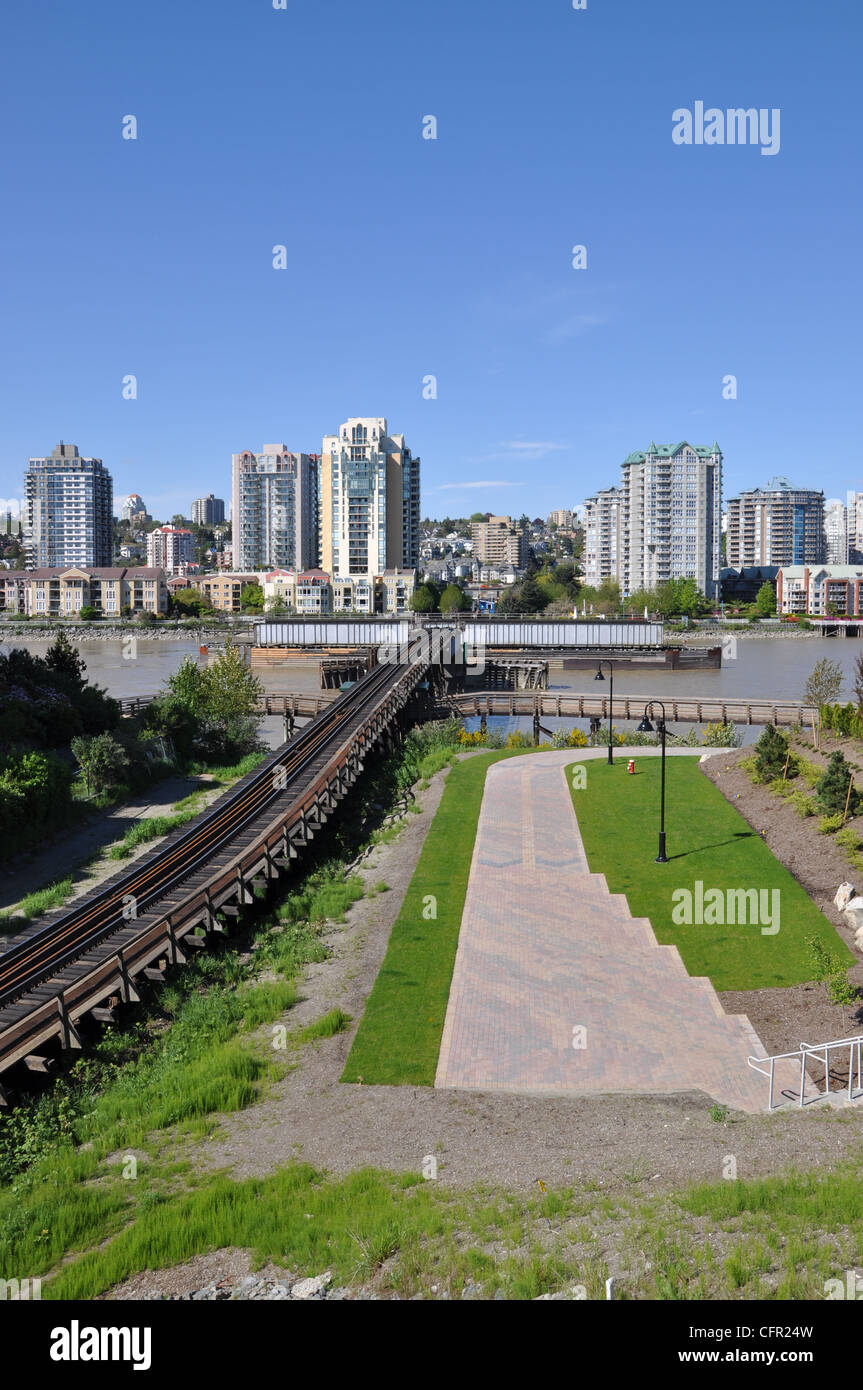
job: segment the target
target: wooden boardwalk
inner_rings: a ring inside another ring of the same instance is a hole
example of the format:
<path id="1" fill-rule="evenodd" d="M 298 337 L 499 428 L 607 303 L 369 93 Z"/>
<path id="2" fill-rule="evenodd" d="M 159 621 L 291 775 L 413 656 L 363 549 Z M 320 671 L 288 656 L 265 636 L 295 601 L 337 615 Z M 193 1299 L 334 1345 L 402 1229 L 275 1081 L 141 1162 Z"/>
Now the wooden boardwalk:
<path id="1" fill-rule="evenodd" d="M 574 693 L 568 694 L 526 692 L 471 692 L 446 695 L 444 703 L 452 713 L 464 717 L 516 716 L 570 718 L 608 718 L 610 701 L 607 696 Z M 801 724 L 807 727 L 818 718 L 818 709 L 800 702 L 749 698 L 694 697 L 663 699 L 667 720 L 674 722 L 697 723 L 723 722 L 752 725 L 770 724 L 786 726 Z M 643 697 L 614 697 L 613 719 L 640 722 L 647 703 Z M 661 713 L 659 703 L 655 700 L 652 717 Z"/>
<path id="2" fill-rule="evenodd" d="M 523 691 L 483 691 L 447 694 L 441 701 L 441 710 L 462 717 L 519 717 L 579 719 L 594 717 L 608 719 L 610 702 L 607 696 L 575 693 L 563 694 L 527 690 Z M 808 728 L 818 717 L 817 708 L 803 703 L 762 698 L 693 697 L 664 698 L 666 717 L 670 722 L 697 723 L 724 722 L 751 725 L 771 724 L 788 727 L 800 724 Z M 267 693 L 259 706 L 261 714 L 315 717 L 339 697 L 339 691 L 331 690 L 317 694 Z M 647 704 L 643 697 L 614 697 L 613 719 L 639 722 Z M 144 709 L 155 697 L 146 695 L 121 699 L 122 714 L 133 715 Z M 659 705 L 654 703 L 654 712 L 660 714 Z"/>

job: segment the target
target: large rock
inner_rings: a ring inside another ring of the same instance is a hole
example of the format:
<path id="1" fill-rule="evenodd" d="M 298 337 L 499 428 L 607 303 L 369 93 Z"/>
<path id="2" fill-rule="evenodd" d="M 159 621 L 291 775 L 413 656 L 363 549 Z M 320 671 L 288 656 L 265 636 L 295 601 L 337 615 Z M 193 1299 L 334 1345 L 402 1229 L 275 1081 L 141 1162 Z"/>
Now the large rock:
<path id="1" fill-rule="evenodd" d="M 863 924 L 858 929 L 855 936 L 855 946 L 859 951 L 863 952 Z"/>
<path id="2" fill-rule="evenodd" d="M 863 924 L 863 896 L 854 896 L 847 904 L 845 908 L 845 914 L 850 923 Z"/>
<path id="3" fill-rule="evenodd" d="M 846 881 L 841 884 L 838 889 L 834 899 L 834 903 L 838 910 L 844 911 L 851 899 L 855 897 L 856 891 L 852 884 Z"/>
<path id="4" fill-rule="evenodd" d="M 330 1271 L 318 1276 L 299 1281 L 291 1289 L 291 1298 L 296 1299 L 307 1300 L 321 1297 L 331 1282 L 332 1276 Z"/>

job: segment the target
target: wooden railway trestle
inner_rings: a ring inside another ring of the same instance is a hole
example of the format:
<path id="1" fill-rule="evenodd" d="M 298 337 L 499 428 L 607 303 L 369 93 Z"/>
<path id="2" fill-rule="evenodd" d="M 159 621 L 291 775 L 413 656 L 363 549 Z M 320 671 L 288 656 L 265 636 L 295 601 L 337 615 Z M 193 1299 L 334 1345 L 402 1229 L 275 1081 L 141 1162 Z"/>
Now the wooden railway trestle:
<path id="1" fill-rule="evenodd" d="M 141 976 L 164 978 L 160 963 L 183 964 L 189 951 L 202 946 L 207 938 L 196 933 L 201 926 L 206 934 L 227 930 L 217 916 L 235 916 L 255 898 L 251 888 L 255 881 L 271 881 L 287 870 L 323 826 L 363 772 L 366 758 L 400 720 L 424 673 L 423 666 L 408 667 L 356 727 L 347 734 L 338 726 L 326 746 L 337 745 L 312 784 L 275 813 L 269 806 L 252 825 L 240 830 L 227 849 L 216 850 L 215 858 L 230 857 L 216 868 L 206 864 L 139 916 L 132 913 L 125 925 L 96 946 L 86 949 L 74 961 L 0 1011 L 0 1075 L 22 1061 L 31 1070 L 50 1070 L 55 1059 L 41 1057 L 36 1050 L 56 1037 L 64 1049 L 82 1046 L 77 1024 L 88 1013 L 100 1021 L 111 1021 L 117 1004 L 140 999 L 134 981 Z M 134 865 L 139 869 L 165 855 L 183 832 L 175 832 Z M 8 1095 L 0 1083 L 0 1106 L 8 1103 Z M 234 788 L 260 775 L 258 769 Z M 290 783 L 282 794 L 290 798 Z M 90 964 L 89 955 L 102 956 Z"/>

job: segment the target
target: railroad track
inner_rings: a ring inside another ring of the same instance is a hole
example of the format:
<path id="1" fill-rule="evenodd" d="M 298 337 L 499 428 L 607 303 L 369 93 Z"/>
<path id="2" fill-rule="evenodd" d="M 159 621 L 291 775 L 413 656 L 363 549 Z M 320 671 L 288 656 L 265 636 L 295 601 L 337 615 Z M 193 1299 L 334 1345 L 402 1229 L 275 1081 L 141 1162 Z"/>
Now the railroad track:
<path id="1" fill-rule="evenodd" d="M 0 955 L 0 1072 L 12 1062 L 16 1048 L 3 1046 L 31 1013 L 53 1002 L 60 1017 L 60 1033 L 70 1037 L 70 1018 L 64 1003 L 64 990 L 85 967 L 75 968 L 101 950 L 106 959 L 118 958 L 121 981 L 125 972 L 121 947 L 134 946 L 135 937 L 151 931 L 163 904 L 166 919 L 180 902 L 206 899 L 206 919 L 212 927 L 211 899 L 204 887 L 212 865 L 242 863 L 242 854 L 255 853 L 266 830 L 265 858 L 269 862 L 282 811 L 286 817 L 294 806 L 324 805 L 331 811 L 333 778 L 340 779 L 347 751 L 394 694 L 408 694 L 423 673 L 401 667 L 383 666 L 376 668 L 212 807 L 142 860 L 77 905 L 9 940 Z M 240 901 L 248 901 L 241 867 L 238 876 Z M 203 918 L 186 915 L 182 930 Z M 283 853 L 295 854 L 285 832 Z M 78 1015 L 87 1010 L 78 998 Z M 115 980 L 105 975 L 105 990 Z M 167 927 L 172 942 L 173 922 Z"/>

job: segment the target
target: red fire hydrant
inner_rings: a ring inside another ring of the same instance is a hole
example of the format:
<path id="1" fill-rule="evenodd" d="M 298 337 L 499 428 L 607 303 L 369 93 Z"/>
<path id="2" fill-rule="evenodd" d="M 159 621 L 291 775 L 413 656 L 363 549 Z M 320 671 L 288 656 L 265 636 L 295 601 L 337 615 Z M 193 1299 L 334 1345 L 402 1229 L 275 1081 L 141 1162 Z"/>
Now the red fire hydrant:
<path id="1" fill-rule="evenodd" d="M 629 759 L 627 767 L 627 772 L 634 775 L 635 771 L 635 763 L 633 759 Z"/>

